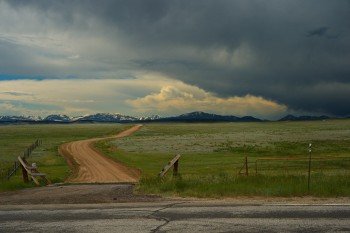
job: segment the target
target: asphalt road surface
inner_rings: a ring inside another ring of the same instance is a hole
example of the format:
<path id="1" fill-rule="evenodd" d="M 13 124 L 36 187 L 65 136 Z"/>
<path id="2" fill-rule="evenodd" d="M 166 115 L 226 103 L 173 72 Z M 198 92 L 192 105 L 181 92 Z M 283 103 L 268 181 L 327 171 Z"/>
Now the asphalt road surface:
<path id="1" fill-rule="evenodd" d="M 141 203 L 97 204 L 53 205 L 0 205 L 0 232 L 124 232 L 246 232 L 350 232 L 350 204 L 236 204 L 221 202 L 177 201 L 173 202 Z"/>

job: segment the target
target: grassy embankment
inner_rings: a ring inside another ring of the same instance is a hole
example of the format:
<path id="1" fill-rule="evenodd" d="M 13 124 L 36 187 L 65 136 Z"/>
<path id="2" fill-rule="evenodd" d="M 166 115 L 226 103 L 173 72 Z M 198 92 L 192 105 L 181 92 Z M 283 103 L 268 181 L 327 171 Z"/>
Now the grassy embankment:
<path id="1" fill-rule="evenodd" d="M 308 165 L 308 160 L 296 161 L 258 161 L 256 175 L 255 166 L 255 161 L 260 158 L 305 158 L 309 157 L 308 148 L 309 143 L 313 144 L 312 157 L 327 156 L 350 156 L 350 120 L 331 120 L 327 121 L 299 122 L 230 123 L 206 124 L 147 124 L 138 132 L 130 137 L 97 143 L 98 149 L 118 160 L 141 169 L 143 174 L 139 187 L 139 193 L 153 193 L 174 196 L 214 197 L 242 195 L 282 196 L 301 196 L 308 195 L 307 183 Z M 333 160 L 313 160 L 311 168 L 311 195 L 324 197 L 335 196 L 350 196 L 350 158 L 340 158 Z M 179 162 L 179 177 L 173 178 L 170 171 L 164 178 L 157 177 L 163 166 L 178 153 L 182 155 Z M 249 176 L 237 175 L 243 166 L 246 155 L 248 159 Z"/>
<path id="2" fill-rule="evenodd" d="M 40 171 L 46 173 L 48 178 L 53 182 L 63 182 L 71 170 L 62 157 L 58 153 L 58 146 L 65 142 L 97 137 L 107 135 L 115 134 L 131 126 L 130 125 L 114 124 L 75 124 L 61 125 L 57 124 L 49 125 L 30 125 L 25 124 L 21 125 L 0 125 L 0 170 L 7 170 L 7 168 L 13 165 L 19 155 L 23 155 L 23 151 L 37 139 L 43 140 L 43 144 L 33 151 L 33 152 L 29 159 L 30 162 L 36 162 Z M 7 181 L 0 179 L 0 191 L 13 190 L 26 187 L 31 187 L 35 185 L 29 183 L 24 185 L 21 175 L 21 171 L 19 170 L 18 174 Z"/>

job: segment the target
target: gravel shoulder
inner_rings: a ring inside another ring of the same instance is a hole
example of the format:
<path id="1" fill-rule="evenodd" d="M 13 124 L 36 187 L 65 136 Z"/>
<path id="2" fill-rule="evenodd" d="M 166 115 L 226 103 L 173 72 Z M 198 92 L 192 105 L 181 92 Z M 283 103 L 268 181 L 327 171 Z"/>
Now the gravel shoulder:
<path id="1" fill-rule="evenodd" d="M 25 189 L 17 191 L 6 192 L 0 193 L 0 205 L 21 205 L 44 204 L 77 204 L 130 203 L 156 203 L 174 201 L 188 203 L 204 202 L 210 204 L 223 204 L 228 203 L 240 205 L 281 204 L 303 204 L 307 205 L 328 204 L 350 204 L 350 197 L 326 198 L 322 198 L 309 196 L 305 197 L 265 197 L 253 196 L 249 197 L 245 196 L 241 196 L 219 199 L 190 198 L 170 197 L 166 198 L 155 195 L 141 195 L 136 193 L 135 190 L 136 184 L 124 183 L 108 184 L 103 183 L 99 184 L 56 184 L 48 186 Z"/>
<path id="2" fill-rule="evenodd" d="M 151 202 L 164 200 L 165 199 L 154 195 L 140 195 L 134 194 L 134 184 L 122 184 L 57 184 L 44 187 L 40 187 L 0 193 L 0 205 L 14 205 L 37 204 L 82 204 L 105 203 L 116 203 L 139 202 Z"/>

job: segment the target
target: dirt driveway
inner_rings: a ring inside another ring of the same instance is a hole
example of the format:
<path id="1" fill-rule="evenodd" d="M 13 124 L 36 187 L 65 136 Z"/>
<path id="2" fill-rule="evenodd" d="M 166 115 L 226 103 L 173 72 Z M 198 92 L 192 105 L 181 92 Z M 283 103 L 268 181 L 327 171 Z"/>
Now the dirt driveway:
<path id="1" fill-rule="evenodd" d="M 60 146 L 59 149 L 60 154 L 65 157 L 68 163 L 73 170 L 72 175 L 68 178 L 67 182 L 72 183 L 105 183 L 128 182 L 137 182 L 141 174 L 137 169 L 128 167 L 109 158 L 103 155 L 96 150 L 94 146 L 97 141 L 108 139 L 125 137 L 130 135 L 141 128 L 143 125 L 137 125 L 114 136 L 77 141 L 66 143 Z"/>

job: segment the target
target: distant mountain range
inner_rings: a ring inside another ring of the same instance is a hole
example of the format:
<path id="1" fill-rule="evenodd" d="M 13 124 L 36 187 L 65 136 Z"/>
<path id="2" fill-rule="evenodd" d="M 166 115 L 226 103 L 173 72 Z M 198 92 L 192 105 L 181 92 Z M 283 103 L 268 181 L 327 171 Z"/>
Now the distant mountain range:
<path id="1" fill-rule="evenodd" d="M 50 115 L 44 118 L 39 117 L 27 116 L 0 116 L 0 123 L 13 123 L 17 122 L 38 123 L 70 123 L 99 122 L 103 123 L 104 122 L 131 122 L 140 121 L 155 120 L 160 118 L 158 115 L 145 117 L 134 117 L 121 114 L 117 113 L 113 114 L 107 113 L 96 113 L 98 114 L 87 115 L 75 117 L 72 117 L 65 115 L 58 114 Z"/>
<path id="2" fill-rule="evenodd" d="M 218 115 L 198 111 L 184 114 L 178 116 L 170 117 L 161 117 L 157 115 L 150 116 L 144 117 L 137 117 L 129 116 L 118 113 L 113 114 L 107 113 L 99 113 L 90 115 L 86 115 L 77 117 L 72 117 L 65 115 L 50 115 L 44 118 L 39 117 L 27 116 L 0 116 L 0 123 L 95 123 L 115 123 L 138 122 L 256 122 L 267 121 L 250 116 L 238 117 L 230 115 Z M 292 121 L 315 120 L 325 120 L 331 118 L 327 116 L 299 116 L 287 115 L 278 121 Z"/>
<path id="3" fill-rule="evenodd" d="M 280 121 L 300 121 L 317 120 L 323 120 L 330 119 L 330 117 L 324 115 L 322 116 L 299 116 L 299 117 L 292 115 L 288 115 L 284 117 L 279 120 Z"/>
<path id="4" fill-rule="evenodd" d="M 202 112 L 197 111 L 195 112 L 188 113 L 173 117 L 160 118 L 155 121 L 162 122 L 213 122 L 258 122 L 263 120 L 256 118 L 255 118 L 251 116 L 238 117 L 229 115 L 230 116 L 225 116 L 213 114 Z"/>

